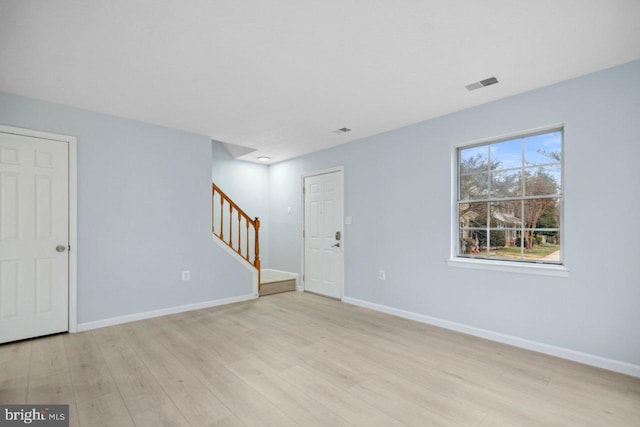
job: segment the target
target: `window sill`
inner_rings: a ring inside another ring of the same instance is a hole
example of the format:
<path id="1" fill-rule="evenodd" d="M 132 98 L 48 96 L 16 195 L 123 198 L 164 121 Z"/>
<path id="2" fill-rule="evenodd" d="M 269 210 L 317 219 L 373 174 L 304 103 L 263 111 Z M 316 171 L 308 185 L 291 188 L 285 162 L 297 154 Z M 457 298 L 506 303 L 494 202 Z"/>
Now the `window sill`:
<path id="1" fill-rule="evenodd" d="M 519 263 L 480 259 L 471 259 L 459 257 L 446 260 L 447 264 L 451 267 L 508 272 L 537 275 L 561 277 L 569 277 L 569 271 L 565 266 L 559 265 L 524 263 Z"/>

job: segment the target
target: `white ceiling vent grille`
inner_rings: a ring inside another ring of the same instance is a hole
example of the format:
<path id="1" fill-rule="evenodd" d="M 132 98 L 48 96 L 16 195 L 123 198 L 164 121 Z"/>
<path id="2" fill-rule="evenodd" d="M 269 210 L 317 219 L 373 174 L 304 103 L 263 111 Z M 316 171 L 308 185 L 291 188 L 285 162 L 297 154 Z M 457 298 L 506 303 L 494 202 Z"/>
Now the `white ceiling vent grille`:
<path id="1" fill-rule="evenodd" d="M 340 134 L 345 133 L 351 131 L 351 129 L 346 127 L 345 127 L 332 131 L 333 133 Z"/>
<path id="2" fill-rule="evenodd" d="M 477 89 L 499 83 L 496 77 L 491 77 L 486 79 L 466 85 L 465 87 L 468 91 L 472 91 Z"/>

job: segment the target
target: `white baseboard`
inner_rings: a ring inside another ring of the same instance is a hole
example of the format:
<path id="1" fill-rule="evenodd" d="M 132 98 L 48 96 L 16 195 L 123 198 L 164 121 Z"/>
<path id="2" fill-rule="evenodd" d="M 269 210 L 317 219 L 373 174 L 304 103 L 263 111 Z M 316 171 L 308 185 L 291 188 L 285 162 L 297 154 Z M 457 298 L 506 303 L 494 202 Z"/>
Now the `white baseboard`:
<path id="1" fill-rule="evenodd" d="M 391 307 L 349 297 L 343 297 L 343 302 L 400 317 L 460 332 L 471 335 L 553 356 L 636 377 L 640 377 L 640 365 L 636 365 L 585 353 L 561 347 L 550 345 L 475 327 Z"/>
<path id="2" fill-rule="evenodd" d="M 156 310 L 110 318 L 101 320 L 82 323 L 77 324 L 77 332 L 80 332 L 130 322 L 179 313 L 234 303 L 255 299 L 258 297 L 254 294 L 248 294 L 239 296 L 178 306 L 170 307 Z"/>

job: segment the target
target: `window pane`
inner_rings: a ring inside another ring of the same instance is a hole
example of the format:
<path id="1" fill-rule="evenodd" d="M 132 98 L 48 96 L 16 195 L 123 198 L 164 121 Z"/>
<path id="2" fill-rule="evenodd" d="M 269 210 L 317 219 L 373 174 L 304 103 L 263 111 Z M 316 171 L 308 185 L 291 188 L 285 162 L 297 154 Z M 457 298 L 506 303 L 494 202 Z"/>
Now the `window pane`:
<path id="1" fill-rule="evenodd" d="M 524 231 L 524 245 L 523 260 L 534 260 L 546 263 L 560 263 L 560 244 L 559 231 L 543 231 L 535 229 L 530 229 Z"/>
<path id="2" fill-rule="evenodd" d="M 488 146 L 480 146 L 478 147 L 473 147 L 460 150 L 460 173 L 462 174 L 471 172 L 484 171 L 488 170 Z"/>
<path id="3" fill-rule="evenodd" d="M 560 220 L 561 212 L 559 199 L 538 199 L 525 202 L 525 216 L 528 208 L 533 211 L 536 207 L 535 204 L 538 203 L 540 208 L 545 208 L 541 215 L 536 219 L 535 228 L 540 229 L 549 229 L 554 230 L 560 228 Z"/>
<path id="4" fill-rule="evenodd" d="M 489 192 L 488 187 L 488 173 L 475 173 L 477 174 L 463 175 L 460 178 L 460 193 L 459 200 L 469 200 L 485 198 L 487 197 Z"/>
<path id="5" fill-rule="evenodd" d="M 539 199 L 530 199 L 524 201 L 524 228 L 528 229 L 539 228 L 544 224 L 546 228 L 559 228 L 560 220 L 560 213 L 559 198 L 541 198 Z"/>
<path id="6" fill-rule="evenodd" d="M 521 233 L 522 223 L 521 219 L 522 201 L 518 201 L 494 202 L 490 204 L 491 227 L 489 244 L 491 248 L 490 255 L 493 258 L 508 259 L 521 259 L 521 252 L 518 239 Z"/>
<path id="7" fill-rule="evenodd" d="M 486 256 L 486 249 L 482 252 L 480 249 L 478 237 L 478 231 L 474 230 L 460 229 L 460 235 L 458 253 L 459 255 L 472 256 Z"/>
<path id="8" fill-rule="evenodd" d="M 486 227 L 487 215 L 487 203 L 459 203 L 459 210 L 460 228 L 476 228 L 480 227 L 482 228 Z"/>
<path id="9" fill-rule="evenodd" d="M 524 139 L 525 153 L 525 166 L 552 163 L 558 163 L 561 161 L 562 145 L 562 131 L 556 131 L 549 133 L 527 137 Z"/>
<path id="10" fill-rule="evenodd" d="M 460 203 L 459 208 L 460 234 L 460 240 L 459 253 L 467 255 L 486 255 L 486 234 L 487 212 L 487 203 Z"/>
<path id="11" fill-rule="evenodd" d="M 490 203 L 490 208 L 491 222 L 490 227 L 500 229 L 521 229 L 522 225 L 521 216 L 522 202 L 518 200 L 519 201 L 495 202 Z"/>
<path id="12" fill-rule="evenodd" d="M 551 166 L 544 166 L 528 168 L 525 169 L 525 196 L 552 195 L 561 193 L 561 176 L 560 165 L 555 165 Z"/>
<path id="13" fill-rule="evenodd" d="M 496 143 L 490 145 L 491 165 L 491 169 L 504 169 L 521 167 L 522 163 L 522 138 Z"/>
<path id="14" fill-rule="evenodd" d="M 491 172 L 491 196 L 495 198 L 515 197 L 521 195 L 522 193 L 521 189 L 520 170 L 514 170 L 510 171 L 499 171 Z"/>
<path id="15" fill-rule="evenodd" d="M 515 235 L 516 231 L 510 232 L 506 230 L 490 229 L 489 234 L 490 238 L 488 242 L 492 250 L 497 249 L 501 249 L 507 246 L 508 242 L 507 238 L 510 238 L 512 233 Z"/>
<path id="16" fill-rule="evenodd" d="M 521 259 L 521 248 L 516 244 L 521 231 L 511 230 L 489 229 L 490 241 L 490 247 L 489 257 L 497 259 Z"/>

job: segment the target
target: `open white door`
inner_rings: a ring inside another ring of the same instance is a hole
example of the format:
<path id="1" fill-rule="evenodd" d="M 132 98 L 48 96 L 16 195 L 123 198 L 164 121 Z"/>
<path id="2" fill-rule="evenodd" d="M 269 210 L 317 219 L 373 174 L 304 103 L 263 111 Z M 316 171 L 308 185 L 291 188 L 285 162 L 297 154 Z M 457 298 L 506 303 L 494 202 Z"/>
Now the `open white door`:
<path id="1" fill-rule="evenodd" d="M 343 258 L 342 245 L 343 223 L 342 219 L 343 205 L 343 186 L 342 171 L 336 171 L 317 175 L 305 177 L 304 184 L 304 224 L 304 241 L 305 255 L 304 282 L 305 290 L 335 298 L 342 298 Z"/>
<path id="2" fill-rule="evenodd" d="M 68 316 L 69 274 L 69 145 L 65 142 L 0 132 L 0 343 L 65 331 L 69 328 Z"/>

